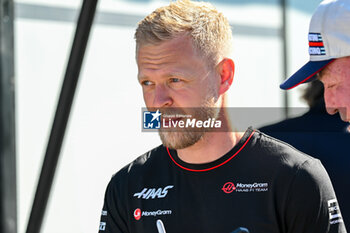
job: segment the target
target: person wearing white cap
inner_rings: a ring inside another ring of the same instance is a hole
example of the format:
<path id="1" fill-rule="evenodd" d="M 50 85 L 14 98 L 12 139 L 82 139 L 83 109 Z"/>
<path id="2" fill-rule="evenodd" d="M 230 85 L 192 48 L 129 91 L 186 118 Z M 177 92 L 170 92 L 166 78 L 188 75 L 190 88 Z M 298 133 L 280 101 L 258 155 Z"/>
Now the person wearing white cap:
<path id="1" fill-rule="evenodd" d="M 308 38 L 309 42 L 309 47 L 310 61 L 307 63 L 293 75 L 281 84 L 280 88 L 286 90 L 291 89 L 302 83 L 308 82 L 317 78 L 324 83 L 324 95 L 327 111 L 330 115 L 339 112 L 341 119 L 350 123 L 350 0 L 325 0 L 318 6 L 311 19 Z"/>

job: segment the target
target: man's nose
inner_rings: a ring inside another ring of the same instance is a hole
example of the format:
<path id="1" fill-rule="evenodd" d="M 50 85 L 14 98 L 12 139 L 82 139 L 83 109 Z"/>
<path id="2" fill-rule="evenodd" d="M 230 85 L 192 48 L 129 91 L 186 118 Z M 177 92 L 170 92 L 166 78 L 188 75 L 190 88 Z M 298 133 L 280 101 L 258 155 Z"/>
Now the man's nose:
<path id="1" fill-rule="evenodd" d="M 172 106 L 173 102 L 173 100 L 171 96 L 170 95 L 168 88 L 164 85 L 157 85 L 155 89 L 155 93 L 154 98 L 153 107 L 160 108 L 164 107 L 168 107 Z"/>
<path id="2" fill-rule="evenodd" d="M 338 112 L 337 108 L 334 93 L 332 91 L 328 90 L 325 87 L 324 93 L 324 97 L 327 113 L 331 115 L 332 115 Z"/>

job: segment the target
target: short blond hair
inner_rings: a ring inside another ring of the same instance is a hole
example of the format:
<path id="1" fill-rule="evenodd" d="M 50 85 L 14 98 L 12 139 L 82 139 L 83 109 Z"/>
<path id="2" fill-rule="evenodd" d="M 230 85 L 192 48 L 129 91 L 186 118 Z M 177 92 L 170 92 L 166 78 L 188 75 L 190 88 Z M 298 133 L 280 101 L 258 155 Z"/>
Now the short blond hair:
<path id="1" fill-rule="evenodd" d="M 232 42 L 232 33 L 231 28 L 227 19 L 222 13 L 218 12 L 214 6 L 209 3 L 203 2 L 195 2 L 188 0 L 180 0 L 172 3 L 167 6 L 156 9 L 156 10 L 139 22 L 135 33 L 136 45 L 136 53 L 140 46 L 147 44 L 158 44 L 162 42 L 170 40 L 185 33 L 189 35 L 192 40 L 194 47 L 207 58 L 209 62 L 217 63 L 224 57 L 230 56 Z"/>

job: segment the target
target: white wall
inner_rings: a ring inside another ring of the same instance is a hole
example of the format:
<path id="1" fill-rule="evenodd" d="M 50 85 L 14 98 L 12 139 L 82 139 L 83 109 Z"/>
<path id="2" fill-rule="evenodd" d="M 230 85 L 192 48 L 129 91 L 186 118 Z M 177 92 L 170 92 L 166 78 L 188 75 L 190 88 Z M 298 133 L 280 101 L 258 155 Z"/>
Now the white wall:
<path id="1" fill-rule="evenodd" d="M 141 89 L 136 80 L 136 66 L 134 58 L 134 44 L 133 35 L 135 27 L 123 27 L 115 25 L 95 24 L 92 31 L 71 114 L 42 230 L 46 233 L 84 233 L 97 232 L 105 188 L 113 173 L 142 153 L 160 144 L 157 133 L 141 133 L 141 109 L 143 105 Z M 28 219 L 55 110 L 75 27 L 74 22 L 69 22 L 30 18 L 18 11 L 15 24 L 17 137 L 18 165 L 18 216 L 19 232 L 24 233 Z M 230 105 L 241 107 L 281 107 L 283 92 L 277 87 L 281 81 L 281 40 L 275 35 L 250 35 L 234 31 L 234 49 L 233 58 L 236 64 L 236 75 L 230 95 Z M 272 6 L 246 5 L 241 7 L 216 4 L 228 17 L 232 24 L 268 28 L 278 30 L 280 25 L 278 8 Z M 295 24 L 291 25 L 290 40 L 292 42 L 290 66 L 291 73 L 308 59 L 306 52 L 307 42 L 299 38 L 306 37 L 309 15 L 304 13 L 292 12 L 290 16 Z M 104 0 L 99 3 L 99 11 L 114 13 L 145 15 L 164 2 L 130 3 L 123 1 Z M 80 1 L 17 0 L 16 4 L 20 7 L 24 4 L 33 4 L 38 6 L 65 7 L 75 9 L 80 6 Z M 292 104 L 298 106 L 303 105 L 295 97 L 299 93 L 293 92 Z M 281 120 L 282 114 L 275 117 Z"/>

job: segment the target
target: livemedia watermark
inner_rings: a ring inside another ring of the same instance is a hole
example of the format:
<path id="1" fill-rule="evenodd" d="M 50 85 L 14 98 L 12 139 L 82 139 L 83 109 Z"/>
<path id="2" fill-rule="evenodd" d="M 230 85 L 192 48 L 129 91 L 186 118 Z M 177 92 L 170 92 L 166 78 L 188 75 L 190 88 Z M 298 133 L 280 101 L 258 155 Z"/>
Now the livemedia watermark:
<path id="1" fill-rule="evenodd" d="M 216 108 L 203 107 L 199 108 L 175 108 L 151 109 L 141 108 L 142 116 L 142 132 L 158 132 L 159 130 L 165 132 L 196 132 L 200 131 L 211 132 L 226 132 L 230 131 L 243 132 L 249 127 L 258 128 L 278 123 L 287 119 L 285 115 L 286 109 L 284 108 L 262 107 Z M 280 126 L 273 127 L 269 129 L 275 132 L 279 132 L 283 133 L 290 132 L 320 133 L 340 132 L 339 127 L 333 127 L 329 125 L 326 119 L 329 115 L 324 111 L 314 112 L 310 113 L 309 108 L 288 108 L 289 118 L 297 119 L 300 117 L 312 118 L 316 121 L 324 121 L 324 123 L 313 128 L 309 122 L 304 125 L 290 127 Z M 285 122 L 285 124 L 291 124 L 292 122 Z M 223 115 L 228 116 L 228 119 L 223 117 Z M 344 130 L 346 133 L 346 128 L 350 126 L 350 123 Z"/>

